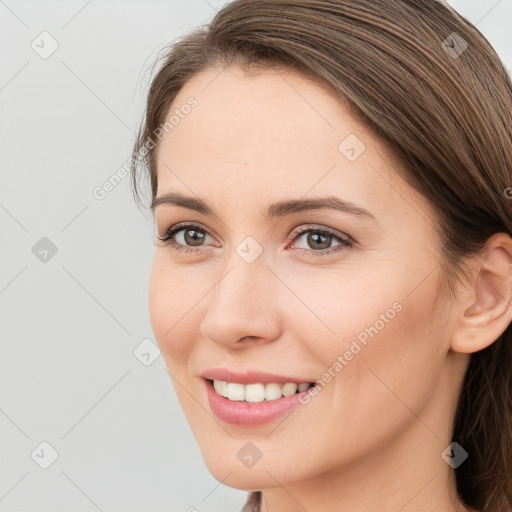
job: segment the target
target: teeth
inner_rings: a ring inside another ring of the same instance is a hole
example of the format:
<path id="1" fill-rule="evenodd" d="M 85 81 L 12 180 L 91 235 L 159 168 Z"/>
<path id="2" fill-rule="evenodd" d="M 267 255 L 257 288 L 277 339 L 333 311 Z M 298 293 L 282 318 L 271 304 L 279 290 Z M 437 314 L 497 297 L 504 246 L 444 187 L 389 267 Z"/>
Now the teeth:
<path id="1" fill-rule="evenodd" d="M 234 401 L 244 401 L 245 397 L 245 390 L 243 384 L 235 383 L 227 383 L 226 394 L 227 398 Z"/>
<path id="2" fill-rule="evenodd" d="M 215 391 L 220 395 L 226 397 L 227 397 L 227 392 L 226 394 L 227 388 L 227 382 L 223 381 L 214 380 L 213 382 Z"/>
<path id="3" fill-rule="evenodd" d="M 245 389 L 245 401 L 255 403 L 263 402 L 266 398 L 266 390 L 265 385 L 258 383 L 250 384 L 243 386 Z"/>
<path id="4" fill-rule="evenodd" d="M 268 383 L 265 388 L 266 392 L 266 400 L 273 400 L 281 398 L 282 394 L 281 386 L 279 384 L 275 383 Z"/>
<path id="5" fill-rule="evenodd" d="M 296 393 L 297 389 L 297 384 L 291 383 L 287 383 L 283 385 L 282 389 L 282 393 L 285 397 L 290 396 Z"/>
<path id="6" fill-rule="evenodd" d="M 312 385 L 308 383 L 284 383 L 286 384 L 270 383 L 266 384 L 258 383 L 249 384 L 245 385 L 237 383 L 231 383 L 223 381 L 213 380 L 213 387 L 218 394 L 233 401 L 244 401 L 252 403 L 257 403 L 279 399 L 283 396 L 287 397 L 299 392 L 307 390 Z"/>

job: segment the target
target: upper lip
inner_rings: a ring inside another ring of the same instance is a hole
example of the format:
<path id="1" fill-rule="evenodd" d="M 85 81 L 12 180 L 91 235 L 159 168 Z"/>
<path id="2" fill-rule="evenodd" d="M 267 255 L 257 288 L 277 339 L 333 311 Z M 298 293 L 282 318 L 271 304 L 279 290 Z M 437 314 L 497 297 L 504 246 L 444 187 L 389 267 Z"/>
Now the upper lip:
<path id="1" fill-rule="evenodd" d="M 308 383 L 315 382 L 315 380 L 307 380 L 297 377 L 280 375 L 257 371 L 248 370 L 243 372 L 234 372 L 234 371 L 222 368 L 211 368 L 203 372 L 201 376 L 205 379 L 212 380 L 226 381 L 227 382 L 244 384 L 263 383 Z"/>

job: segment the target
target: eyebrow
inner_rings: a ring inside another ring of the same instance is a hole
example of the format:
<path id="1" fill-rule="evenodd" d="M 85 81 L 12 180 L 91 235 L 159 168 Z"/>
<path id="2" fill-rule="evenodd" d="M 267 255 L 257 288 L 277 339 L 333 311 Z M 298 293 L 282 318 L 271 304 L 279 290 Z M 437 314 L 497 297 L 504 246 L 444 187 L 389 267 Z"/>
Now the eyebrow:
<path id="1" fill-rule="evenodd" d="M 287 200 L 271 204 L 268 209 L 266 217 L 274 218 L 305 211 L 320 209 L 334 209 L 353 214 L 357 216 L 370 218 L 376 221 L 376 217 L 371 212 L 360 206 L 352 202 L 333 196 L 328 196 L 309 199 Z M 151 209 L 153 212 L 158 205 L 167 204 L 176 205 L 197 211 L 202 214 L 211 215 L 215 213 L 202 199 L 182 195 L 175 192 L 170 192 L 153 198 L 151 205 Z"/>

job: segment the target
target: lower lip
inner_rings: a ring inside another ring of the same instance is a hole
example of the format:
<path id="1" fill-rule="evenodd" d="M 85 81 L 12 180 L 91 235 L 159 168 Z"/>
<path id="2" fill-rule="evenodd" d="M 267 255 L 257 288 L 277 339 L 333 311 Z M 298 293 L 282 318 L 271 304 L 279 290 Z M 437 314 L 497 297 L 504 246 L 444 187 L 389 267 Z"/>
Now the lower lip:
<path id="1" fill-rule="evenodd" d="M 210 381 L 203 379 L 210 406 L 215 416 L 226 423 L 244 426 L 254 426 L 267 423 L 281 416 L 288 411 L 300 404 L 300 398 L 308 393 L 308 390 L 275 400 L 253 403 L 238 401 L 232 401 L 220 395 L 214 390 L 213 385 Z"/>

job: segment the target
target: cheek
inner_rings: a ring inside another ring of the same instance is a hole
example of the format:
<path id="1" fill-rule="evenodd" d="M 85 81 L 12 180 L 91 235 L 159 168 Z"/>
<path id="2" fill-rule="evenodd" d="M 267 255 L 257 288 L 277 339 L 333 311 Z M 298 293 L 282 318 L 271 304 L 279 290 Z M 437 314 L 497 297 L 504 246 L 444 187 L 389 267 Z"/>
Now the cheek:
<path id="1" fill-rule="evenodd" d="M 342 275 L 335 271 L 322 280 L 325 288 L 319 287 L 317 294 L 311 294 L 310 299 L 318 298 L 314 306 L 335 334 L 331 334 L 317 345 L 317 354 L 329 354 L 330 358 L 328 362 L 331 366 L 339 355 L 346 355 L 347 368 L 361 366 L 366 378 L 375 383 L 375 376 L 366 376 L 368 367 L 395 367 L 400 362 L 404 374 L 416 372 L 418 367 L 438 364 L 444 355 L 445 332 L 449 327 L 443 321 L 445 315 L 441 314 L 445 297 L 441 296 L 439 288 L 440 269 L 435 262 L 425 255 L 425 251 L 413 248 L 422 246 L 419 240 L 416 244 L 411 234 L 409 245 L 400 249 L 399 240 L 390 244 L 390 249 L 367 261 L 357 260 L 357 264 L 344 267 Z"/>
<path id="2" fill-rule="evenodd" d="M 206 290 L 202 291 L 194 285 L 194 276 L 188 274 L 185 270 L 176 268 L 169 264 L 164 255 L 157 252 L 154 258 L 149 284 L 148 294 L 149 316 L 154 335 L 169 369 L 185 362 L 189 356 L 193 347 L 193 343 L 188 334 L 192 332 L 198 321 L 197 317 L 200 306 L 199 302 Z M 205 283 L 198 281 L 200 288 L 205 288 Z"/>
<path id="3" fill-rule="evenodd" d="M 333 411 L 335 404 L 341 404 L 338 408 L 340 422 L 345 422 L 345 418 L 358 419 L 361 425 L 373 425 L 368 419 L 379 420 L 383 430 L 395 428 L 399 423 L 408 419 L 410 415 L 403 402 L 416 411 L 421 410 L 430 397 L 442 367 L 446 349 L 444 329 L 438 313 L 438 296 L 434 281 L 425 282 L 412 293 L 404 277 L 404 283 L 394 282 L 383 294 L 382 287 L 354 297 L 353 301 L 344 301 L 345 310 L 339 314 L 335 330 L 340 333 L 339 342 L 325 347 L 325 351 L 330 353 L 329 365 L 340 378 L 336 378 L 332 391 Z M 340 354 L 343 362 L 332 367 Z"/>
<path id="4" fill-rule="evenodd" d="M 374 340 L 382 339 L 392 324 L 400 323 L 404 307 L 400 289 L 400 283 L 395 280 L 388 282 L 378 282 L 378 276 L 358 268 L 346 266 L 343 270 L 335 269 L 322 274 L 315 268 L 309 275 L 303 272 L 302 279 L 289 278 L 288 282 L 295 293 L 308 308 L 310 312 L 300 304 L 296 304 L 295 312 L 289 311 L 290 317 L 295 316 L 300 322 L 304 318 L 302 334 L 297 340 L 308 353 L 312 361 L 321 361 L 326 368 L 333 365 L 337 358 L 347 353 L 347 359 L 353 367 L 352 361 L 364 359 L 364 353 Z"/>
<path id="5" fill-rule="evenodd" d="M 369 273 L 355 269 L 345 272 L 342 278 L 338 272 L 328 273 L 321 278 L 312 276 L 312 280 L 294 281 L 292 288 L 322 321 L 313 321 L 300 337 L 307 359 L 318 363 L 315 367 L 323 366 L 322 373 L 326 371 L 337 375 L 344 374 L 343 379 L 336 379 L 336 386 L 350 386 L 355 391 L 360 387 L 371 393 L 374 386 L 386 387 L 368 370 L 372 369 L 379 375 L 378 369 L 402 386 L 405 380 L 429 378 L 428 371 L 434 372 L 441 365 L 445 343 L 442 323 L 439 306 L 440 302 L 436 280 L 437 274 L 433 273 L 415 288 L 419 275 L 425 274 L 425 270 L 401 268 L 399 269 L 387 268 L 387 271 Z M 308 287 L 307 282 L 315 282 L 314 288 Z"/>

